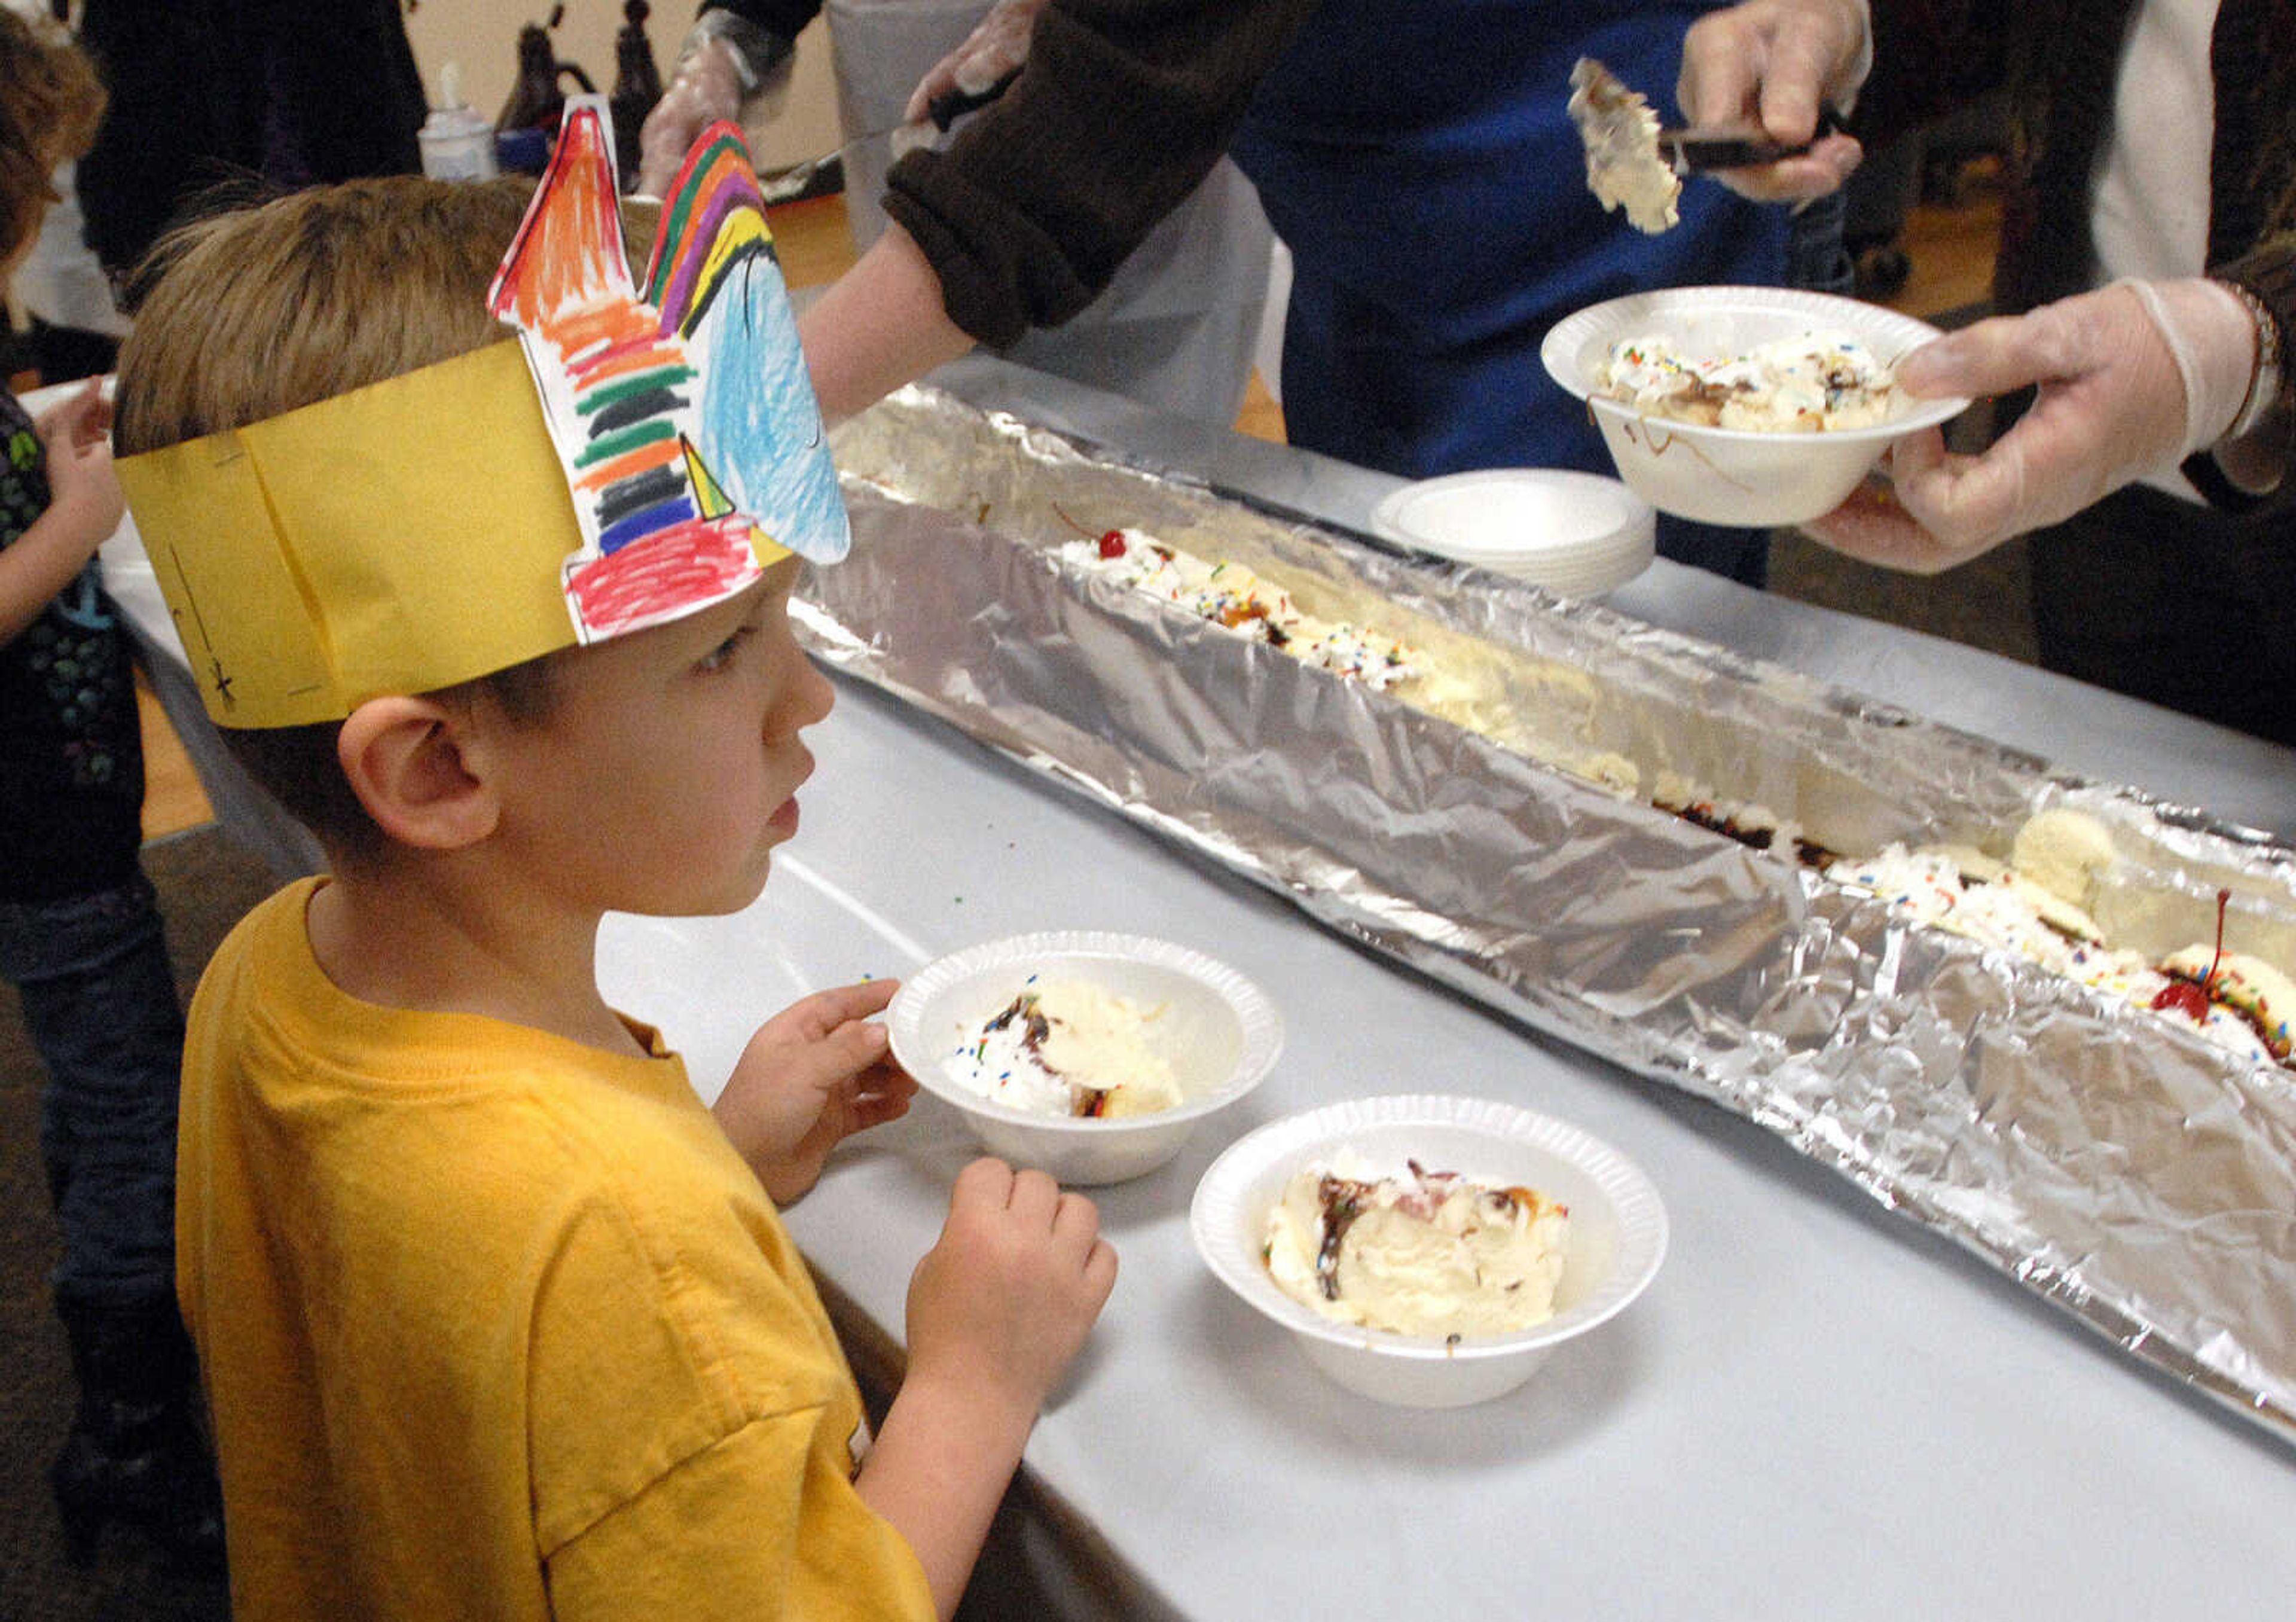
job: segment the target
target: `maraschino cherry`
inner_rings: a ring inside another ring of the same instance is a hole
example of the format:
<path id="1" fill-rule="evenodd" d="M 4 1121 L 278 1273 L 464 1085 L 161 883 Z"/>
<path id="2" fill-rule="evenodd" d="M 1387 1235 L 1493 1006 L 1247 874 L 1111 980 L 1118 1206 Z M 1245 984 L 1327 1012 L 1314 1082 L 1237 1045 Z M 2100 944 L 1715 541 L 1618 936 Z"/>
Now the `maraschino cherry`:
<path id="1" fill-rule="evenodd" d="M 2174 979 L 2155 996 L 2150 1006 L 2155 1010 L 2181 1012 L 2197 1023 L 2205 1022 L 2210 1002 L 2210 989 L 2222 957 L 2226 911 L 2230 893 L 2228 887 L 2218 892 L 2218 913 L 2215 952 L 2206 975 L 2197 983 L 2184 979 Z"/>

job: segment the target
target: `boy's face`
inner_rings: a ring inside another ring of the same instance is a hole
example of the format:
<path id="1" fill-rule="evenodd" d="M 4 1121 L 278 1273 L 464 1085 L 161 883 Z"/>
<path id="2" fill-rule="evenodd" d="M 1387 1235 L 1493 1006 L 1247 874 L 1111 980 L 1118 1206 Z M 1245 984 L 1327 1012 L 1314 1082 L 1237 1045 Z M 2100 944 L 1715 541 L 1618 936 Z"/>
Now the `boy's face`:
<path id="1" fill-rule="evenodd" d="M 513 753 L 502 830 L 543 863 L 553 886 L 588 906 L 664 916 L 737 911 L 758 896 L 767 875 L 770 848 L 793 836 L 799 819 L 794 794 L 814 768 L 799 732 L 828 714 L 833 690 L 796 646 L 785 613 L 798 565 L 786 560 L 742 595 L 672 623 L 590 646 L 562 660 L 554 673 L 556 701 L 547 719 L 535 727 L 494 729 L 495 744 Z"/>

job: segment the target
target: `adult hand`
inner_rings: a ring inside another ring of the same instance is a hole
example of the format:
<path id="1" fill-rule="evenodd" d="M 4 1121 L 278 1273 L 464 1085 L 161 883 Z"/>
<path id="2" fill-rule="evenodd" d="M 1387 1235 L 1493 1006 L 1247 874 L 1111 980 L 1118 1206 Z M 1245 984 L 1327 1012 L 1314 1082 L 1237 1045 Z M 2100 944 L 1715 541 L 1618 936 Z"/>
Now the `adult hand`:
<path id="1" fill-rule="evenodd" d="M 793 74 L 794 42 L 754 24 L 731 10 L 703 11 L 681 47 L 670 85 L 642 126 L 636 193 L 660 198 L 675 178 L 694 141 L 709 125 L 723 120 L 756 128 L 777 118 Z"/>
<path id="2" fill-rule="evenodd" d="M 812 1188 L 830 1151 L 849 1135 L 905 1115 L 917 1085 L 890 1058 L 885 1027 L 868 1019 L 888 1005 L 898 986 L 895 981 L 869 981 L 822 992 L 801 1000 L 761 1026 L 748 1043 L 712 1113 L 777 1205 L 788 1206 Z"/>
<path id="3" fill-rule="evenodd" d="M 1866 0 L 1750 0 L 1701 18 L 1686 34 L 1676 98 L 1690 127 L 1729 130 L 1758 128 L 1773 141 L 1805 143 L 1816 134 L 1820 105 L 1849 106 L 1871 66 L 1871 38 Z M 1765 202 L 1804 200 L 1825 195 L 1839 188 L 1863 159 L 1862 146 L 1852 137 L 1836 131 L 1817 141 L 1806 154 L 1758 168 L 1715 171 L 1712 177 L 1749 198 Z"/>
<path id="4" fill-rule="evenodd" d="M 2254 360 L 2255 328 L 2246 308 L 2221 284 L 2193 278 L 2156 284 L 2123 283 L 2043 307 L 2022 317 L 1986 320 L 1915 350 L 1898 367 L 1898 383 L 1913 396 L 1994 396 L 2038 383 L 2036 402 L 2009 433 L 1980 457 L 1948 454 L 1935 428 L 1898 440 L 1889 452 L 1890 490 L 1869 485 L 1836 512 L 1805 527 L 1817 539 L 1845 553 L 1896 569 L 1931 574 L 1967 561 L 2014 535 L 2062 521 L 2144 473 L 2170 465 L 2221 438 L 2242 407 Z"/>
<path id="5" fill-rule="evenodd" d="M 903 117 L 912 126 L 928 118 L 932 100 L 947 93 L 979 95 L 1025 63 L 1037 15 L 1044 8 L 1046 0 L 999 0 L 956 48 L 929 70 L 913 91 Z"/>
<path id="6" fill-rule="evenodd" d="M 672 82 L 642 125 L 636 193 L 652 197 L 662 197 L 700 132 L 719 120 L 738 120 L 743 96 L 744 78 L 734 46 L 721 37 L 703 37 L 681 54 Z"/>
<path id="7" fill-rule="evenodd" d="M 969 1164 L 956 1179 L 943 1233 L 912 1276 L 906 1311 L 910 1380 L 942 1389 L 960 1390 L 1015 1421 L 1030 1421 L 1083 1343 L 1112 1289 L 1117 1269 L 1116 1252 L 1100 1235 L 1096 1206 L 1038 1170 L 1013 1171 L 1000 1161 L 984 1158 Z"/>
<path id="8" fill-rule="evenodd" d="M 115 477 L 108 434 L 111 418 L 111 405 L 102 397 L 101 379 L 92 379 L 86 387 L 44 411 L 34 424 L 45 453 L 45 474 L 50 490 L 49 512 L 86 541 L 83 562 L 118 528 L 125 512 L 124 498 Z"/>

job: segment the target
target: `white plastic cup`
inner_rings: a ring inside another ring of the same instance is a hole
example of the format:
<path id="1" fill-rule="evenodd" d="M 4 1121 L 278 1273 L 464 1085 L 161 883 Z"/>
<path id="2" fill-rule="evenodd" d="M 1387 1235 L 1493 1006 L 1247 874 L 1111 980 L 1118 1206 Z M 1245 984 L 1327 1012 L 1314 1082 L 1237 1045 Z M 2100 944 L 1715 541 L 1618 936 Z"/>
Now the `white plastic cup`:
<path id="1" fill-rule="evenodd" d="M 455 62 L 445 64 L 440 74 L 440 106 L 430 111 L 422 127 L 417 131 L 423 173 L 430 178 L 450 181 L 478 181 L 492 178 L 499 173 L 493 126 L 483 115 L 462 102 L 459 94 L 459 72 Z"/>
<path id="2" fill-rule="evenodd" d="M 451 181 L 478 181 L 494 177 L 499 173 L 495 147 L 495 133 L 489 122 L 473 109 L 466 107 L 432 111 L 418 133 L 423 173 L 431 178 Z"/>

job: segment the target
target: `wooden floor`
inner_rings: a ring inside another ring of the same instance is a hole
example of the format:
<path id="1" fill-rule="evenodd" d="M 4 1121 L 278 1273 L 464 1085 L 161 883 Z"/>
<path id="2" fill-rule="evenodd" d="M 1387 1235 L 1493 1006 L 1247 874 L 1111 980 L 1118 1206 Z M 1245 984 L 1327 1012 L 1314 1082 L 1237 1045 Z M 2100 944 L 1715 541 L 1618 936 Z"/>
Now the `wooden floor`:
<path id="1" fill-rule="evenodd" d="M 1986 297 L 1999 225 L 1998 191 L 1982 167 L 1965 180 L 1957 206 L 1915 208 L 1909 216 L 1900 242 L 1912 260 L 1913 273 L 1904 288 L 1888 301 L 1892 307 L 1925 317 L 1967 307 Z M 842 197 L 833 194 L 775 209 L 771 215 L 777 247 L 790 285 L 800 289 L 833 280 L 853 259 Z M 147 839 L 211 821 L 213 813 L 185 755 L 148 690 L 141 691 L 147 754 L 147 785 L 144 821 Z M 1776 585 L 1819 601 L 1830 594 L 1866 597 L 1883 590 L 1918 591 L 1897 582 L 1843 581 L 1824 559 L 1804 556 Z M 1239 432 L 1277 442 L 1285 439 L 1281 408 L 1255 373 L 1235 426 Z M 1938 601 L 1933 595 L 1915 599 L 1916 611 Z"/>
<path id="2" fill-rule="evenodd" d="M 144 831 L 146 841 L 213 821 L 214 812 L 188 759 L 140 670 L 137 675 L 137 694 L 145 751 L 146 784 L 143 812 Z"/>

